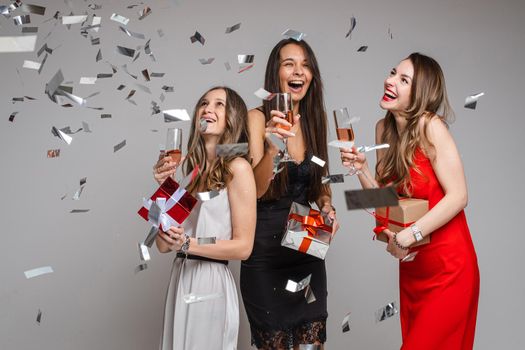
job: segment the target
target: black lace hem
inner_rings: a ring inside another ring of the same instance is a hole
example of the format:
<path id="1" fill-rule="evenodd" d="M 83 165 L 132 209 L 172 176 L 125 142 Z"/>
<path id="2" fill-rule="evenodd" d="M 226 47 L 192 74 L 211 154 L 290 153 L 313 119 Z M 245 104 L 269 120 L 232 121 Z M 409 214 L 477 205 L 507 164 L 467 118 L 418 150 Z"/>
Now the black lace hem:
<path id="1" fill-rule="evenodd" d="M 276 329 L 264 330 L 251 326 L 251 343 L 261 350 L 272 350 L 281 349 L 286 350 L 302 344 L 312 344 L 317 343 L 324 344 L 326 341 L 326 317 L 325 319 L 306 322 L 288 329 Z"/>

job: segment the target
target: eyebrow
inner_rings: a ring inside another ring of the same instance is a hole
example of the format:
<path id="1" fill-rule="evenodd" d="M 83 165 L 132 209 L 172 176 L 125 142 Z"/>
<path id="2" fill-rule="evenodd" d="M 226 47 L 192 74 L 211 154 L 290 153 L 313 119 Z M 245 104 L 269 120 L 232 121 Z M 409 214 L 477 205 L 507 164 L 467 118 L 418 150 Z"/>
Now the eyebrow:
<path id="1" fill-rule="evenodd" d="M 409 78 L 410 80 L 414 79 L 410 76 L 405 74 L 401 74 L 401 76 L 405 78 Z"/>

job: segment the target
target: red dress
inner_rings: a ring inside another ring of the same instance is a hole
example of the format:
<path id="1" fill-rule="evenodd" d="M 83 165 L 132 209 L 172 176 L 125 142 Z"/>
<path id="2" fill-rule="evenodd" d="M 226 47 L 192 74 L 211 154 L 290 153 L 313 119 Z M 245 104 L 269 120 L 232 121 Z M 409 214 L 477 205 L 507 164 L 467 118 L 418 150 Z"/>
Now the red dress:
<path id="1" fill-rule="evenodd" d="M 399 266 L 400 276 L 400 313 L 403 343 L 401 350 L 460 350 L 473 349 L 479 294 L 479 273 L 477 259 L 464 212 L 463 210 L 446 224 L 431 233 L 431 243 L 410 249 L 419 252 L 412 262 L 401 262 Z M 422 174 L 410 168 L 412 197 L 428 200 L 430 210 L 445 196 L 443 190 L 434 172 L 430 160 L 417 148 L 414 158 L 414 164 L 418 167 Z"/>

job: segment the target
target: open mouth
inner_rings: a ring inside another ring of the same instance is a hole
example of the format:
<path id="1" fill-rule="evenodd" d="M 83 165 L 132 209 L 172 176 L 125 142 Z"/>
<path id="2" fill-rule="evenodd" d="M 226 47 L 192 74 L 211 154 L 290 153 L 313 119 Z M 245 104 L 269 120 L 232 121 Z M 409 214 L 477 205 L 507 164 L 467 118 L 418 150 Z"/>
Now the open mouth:
<path id="1" fill-rule="evenodd" d="M 398 96 L 391 91 L 387 89 L 384 94 L 383 99 L 385 101 L 391 101 L 396 99 L 397 97 Z"/>
<path id="2" fill-rule="evenodd" d="M 293 81 L 289 81 L 288 84 L 289 88 L 293 91 L 297 91 L 301 90 L 304 85 L 304 81 L 294 80 Z"/>
<path id="3" fill-rule="evenodd" d="M 203 116 L 202 115 L 201 120 L 203 120 L 208 123 L 215 123 L 216 121 L 215 119 L 209 116 Z"/>

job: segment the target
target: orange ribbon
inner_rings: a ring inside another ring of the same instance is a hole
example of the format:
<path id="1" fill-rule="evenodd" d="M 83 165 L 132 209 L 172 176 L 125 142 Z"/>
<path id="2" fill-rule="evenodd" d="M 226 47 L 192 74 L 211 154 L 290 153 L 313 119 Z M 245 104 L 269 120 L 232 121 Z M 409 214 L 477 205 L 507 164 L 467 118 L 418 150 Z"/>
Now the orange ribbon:
<path id="1" fill-rule="evenodd" d="M 310 208 L 309 215 L 303 216 L 295 213 L 289 214 L 288 220 L 292 219 L 302 224 L 302 228 L 308 232 L 308 236 L 303 238 L 301 244 L 298 249 L 300 252 L 305 253 L 307 252 L 311 244 L 313 238 L 316 234 L 316 230 L 320 229 L 324 231 L 331 232 L 332 231 L 332 227 L 324 223 L 324 220 L 320 212 Z"/>

